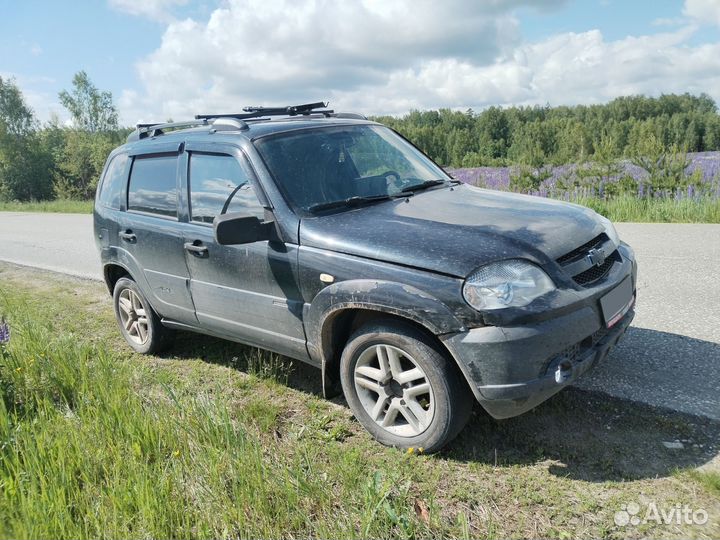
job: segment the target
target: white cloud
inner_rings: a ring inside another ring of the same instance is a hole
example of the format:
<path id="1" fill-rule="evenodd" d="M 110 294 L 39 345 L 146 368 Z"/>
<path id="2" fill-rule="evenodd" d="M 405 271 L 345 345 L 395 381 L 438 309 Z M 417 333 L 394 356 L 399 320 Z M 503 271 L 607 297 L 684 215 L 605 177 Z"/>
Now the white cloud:
<path id="1" fill-rule="evenodd" d="M 694 25 L 649 35 L 606 41 L 600 31 L 558 34 L 538 43 L 523 43 L 514 9 L 521 6 L 552 10 L 559 1 L 533 2 L 529 0 L 500 1 L 370 0 L 350 3 L 327 0 L 230 0 L 204 23 L 189 19 L 169 23 L 159 48 L 136 65 L 143 89 L 126 89 L 118 100 L 124 122 L 188 118 L 199 112 L 233 112 L 245 105 L 271 105 L 330 99 L 332 108 L 376 114 L 399 114 L 414 108 L 476 108 L 497 104 L 566 104 L 603 102 L 623 94 L 674 92 L 707 92 L 720 99 L 720 42 L 690 46 Z"/>
<path id="2" fill-rule="evenodd" d="M 653 26 L 657 26 L 674 27 L 683 25 L 688 23 L 687 19 L 680 17 L 672 17 L 670 18 L 658 18 L 654 19 L 651 23 Z"/>
<path id="3" fill-rule="evenodd" d="M 110 6 L 119 11 L 127 13 L 132 15 L 144 17 L 157 21 L 166 22 L 173 20 L 172 11 L 174 7 L 187 4 L 187 0 L 108 0 Z"/>
<path id="4" fill-rule="evenodd" d="M 685 15 L 694 19 L 701 24 L 717 25 L 720 26 L 720 1 L 716 0 L 685 0 L 683 12 Z"/>

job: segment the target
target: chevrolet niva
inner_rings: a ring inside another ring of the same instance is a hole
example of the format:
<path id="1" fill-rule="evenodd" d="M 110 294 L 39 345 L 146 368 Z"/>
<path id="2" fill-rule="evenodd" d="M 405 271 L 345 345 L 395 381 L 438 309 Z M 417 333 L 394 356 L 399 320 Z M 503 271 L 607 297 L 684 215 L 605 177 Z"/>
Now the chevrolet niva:
<path id="1" fill-rule="evenodd" d="M 383 445 L 437 451 L 457 435 L 468 421 L 475 399 L 493 418 L 507 418 L 526 412 L 570 384 L 604 358 L 626 330 L 634 315 L 637 269 L 632 249 L 620 240 L 612 223 L 586 207 L 553 200 L 476 188 L 459 183 L 398 133 L 354 113 L 335 113 L 318 103 L 282 108 L 247 108 L 239 114 L 197 116 L 192 122 L 141 125 L 109 157 L 98 188 L 94 212 L 95 236 L 120 330 L 130 346 L 140 353 L 155 353 L 169 344 L 174 330 L 200 332 L 273 351 L 318 366 L 326 394 L 340 387 L 357 420 Z"/>

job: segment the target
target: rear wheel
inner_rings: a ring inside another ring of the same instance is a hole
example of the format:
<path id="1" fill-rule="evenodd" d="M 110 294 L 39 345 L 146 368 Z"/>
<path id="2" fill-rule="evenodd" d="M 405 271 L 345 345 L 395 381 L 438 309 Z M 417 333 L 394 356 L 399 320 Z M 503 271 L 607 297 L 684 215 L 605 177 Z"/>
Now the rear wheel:
<path id="1" fill-rule="evenodd" d="M 136 283 L 131 279 L 125 277 L 118 280 L 114 289 L 113 296 L 115 315 L 122 334 L 129 345 L 137 352 L 145 354 L 150 354 L 162 351 L 169 345 L 172 339 L 172 331 L 164 327 L 160 320 L 139 289 Z"/>
<path id="2" fill-rule="evenodd" d="M 474 399 L 454 364 L 447 359 L 428 336 L 413 327 L 392 320 L 367 325 L 359 329 L 348 341 L 341 358 L 341 380 L 346 399 L 357 419 L 381 444 L 403 448 L 421 448 L 428 453 L 439 450 L 459 433 L 466 424 L 472 409 Z"/>

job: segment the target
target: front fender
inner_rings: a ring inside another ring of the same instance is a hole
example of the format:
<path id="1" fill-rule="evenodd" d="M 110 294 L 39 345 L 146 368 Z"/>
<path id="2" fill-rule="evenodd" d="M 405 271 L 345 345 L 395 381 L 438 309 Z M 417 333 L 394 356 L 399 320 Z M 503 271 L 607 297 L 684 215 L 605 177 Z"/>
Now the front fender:
<path id="1" fill-rule="evenodd" d="M 304 315 L 308 340 L 308 348 L 311 356 L 323 364 L 329 359 L 328 343 L 325 337 L 328 323 L 340 312 L 350 309 L 359 309 L 376 311 L 401 317 L 422 325 L 435 335 L 464 331 L 464 326 L 447 306 L 427 292 L 405 284 L 380 280 L 348 280 L 329 285 L 317 294 L 310 305 L 306 307 Z"/>

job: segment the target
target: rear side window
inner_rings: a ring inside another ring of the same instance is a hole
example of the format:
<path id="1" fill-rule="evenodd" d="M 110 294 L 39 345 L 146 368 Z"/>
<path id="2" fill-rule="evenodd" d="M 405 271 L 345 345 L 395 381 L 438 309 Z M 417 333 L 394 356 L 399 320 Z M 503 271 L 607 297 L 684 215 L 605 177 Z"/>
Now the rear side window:
<path id="1" fill-rule="evenodd" d="M 242 165 L 235 157 L 228 155 L 192 153 L 190 157 L 190 210 L 191 222 L 212 223 L 215 216 L 221 214 L 224 204 L 229 201 L 226 213 L 240 212 L 250 215 L 254 215 L 262 219 L 264 215 L 264 209 L 258 199 L 249 179 L 249 169 L 247 165 Z"/>
<path id="2" fill-rule="evenodd" d="M 177 193 L 176 182 L 177 154 L 146 157 L 136 157 L 133 162 L 128 189 L 128 209 L 138 211 L 172 217 L 177 217 Z"/>
<path id="3" fill-rule="evenodd" d="M 121 197 L 126 178 L 126 168 L 128 157 L 126 154 L 119 154 L 112 159 L 106 171 L 102 181 L 98 198 L 98 203 L 103 206 L 115 209 L 120 209 Z"/>

